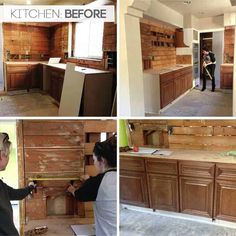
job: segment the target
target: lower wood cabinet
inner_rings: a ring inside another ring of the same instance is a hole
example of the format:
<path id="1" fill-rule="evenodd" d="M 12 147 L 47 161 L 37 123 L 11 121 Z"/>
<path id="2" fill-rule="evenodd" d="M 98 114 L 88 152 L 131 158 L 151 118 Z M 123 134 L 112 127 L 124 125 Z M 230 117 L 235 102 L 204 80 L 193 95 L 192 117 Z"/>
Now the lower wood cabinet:
<path id="1" fill-rule="evenodd" d="M 152 174 L 147 174 L 148 189 L 149 193 L 150 205 L 151 208 L 156 209 L 179 212 L 178 195 L 178 180 L 177 176 L 164 175 Z"/>
<path id="2" fill-rule="evenodd" d="M 216 203 L 215 207 L 214 218 L 215 218 L 223 220 L 236 221 L 236 181 L 234 181 L 216 180 L 215 197 L 215 203 Z"/>
<path id="3" fill-rule="evenodd" d="M 120 173 L 120 198 L 122 203 L 125 203 L 143 207 L 149 207 L 148 194 L 147 187 L 146 174 L 142 172 L 126 171 L 121 170 Z"/>
<path id="4" fill-rule="evenodd" d="M 63 86 L 65 72 L 66 71 L 61 69 L 55 68 L 50 68 L 50 75 L 49 80 L 50 78 L 50 83 L 49 94 L 59 103 L 60 103 L 62 90 Z"/>
<path id="5" fill-rule="evenodd" d="M 212 217 L 213 215 L 213 191 L 214 181 L 211 179 L 200 178 L 188 177 L 180 177 L 180 212 L 185 213 L 194 214 L 203 216 Z"/>
<path id="6" fill-rule="evenodd" d="M 226 66 L 222 65 L 220 70 L 220 74 L 221 78 L 220 81 L 220 88 L 223 89 L 232 89 L 233 87 L 233 65 L 231 66 Z"/>
<path id="7" fill-rule="evenodd" d="M 218 219 L 232 221 L 236 221 L 236 164 L 225 164 L 208 162 L 192 161 L 182 161 L 150 158 L 146 157 L 121 156 L 120 163 L 120 196 L 121 202 L 143 207 L 148 207 L 155 209 L 179 212 L 207 217 L 214 219 Z"/>
<path id="8" fill-rule="evenodd" d="M 160 74 L 160 92 L 161 98 L 160 96 L 161 102 L 161 108 L 163 108 L 169 104 L 187 91 L 192 88 L 192 83 L 193 79 L 192 72 L 192 67 L 187 67 L 185 68 L 179 69 L 171 72 Z"/>
<path id="9" fill-rule="evenodd" d="M 6 65 L 7 88 L 7 91 L 18 90 L 26 89 L 29 90 L 35 88 L 37 88 L 41 89 L 42 87 L 43 80 L 42 75 L 42 69 L 41 65 L 37 64 L 29 64 L 25 63 L 27 64 L 20 64 L 16 65 L 12 64 L 10 65 Z"/>
<path id="10" fill-rule="evenodd" d="M 236 223 L 236 165 L 234 164 L 217 164 L 216 167 L 216 172 L 215 193 L 215 201 L 214 218 L 224 220 L 235 221 Z"/>

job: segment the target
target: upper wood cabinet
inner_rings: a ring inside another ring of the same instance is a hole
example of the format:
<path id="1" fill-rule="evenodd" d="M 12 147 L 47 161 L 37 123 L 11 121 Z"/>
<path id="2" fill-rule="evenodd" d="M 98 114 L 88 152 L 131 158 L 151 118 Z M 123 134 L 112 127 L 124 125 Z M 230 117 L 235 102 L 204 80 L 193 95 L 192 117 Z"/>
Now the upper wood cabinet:
<path id="1" fill-rule="evenodd" d="M 184 33 L 183 29 L 176 29 L 175 36 L 175 46 L 178 47 L 187 47 L 184 42 Z"/>

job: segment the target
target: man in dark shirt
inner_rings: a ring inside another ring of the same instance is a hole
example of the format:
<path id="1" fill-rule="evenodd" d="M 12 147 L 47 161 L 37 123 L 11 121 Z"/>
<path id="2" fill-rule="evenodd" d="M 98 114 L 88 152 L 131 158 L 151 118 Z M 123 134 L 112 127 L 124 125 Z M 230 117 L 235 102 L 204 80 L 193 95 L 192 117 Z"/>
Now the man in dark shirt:
<path id="1" fill-rule="evenodd" d="M 215 90 L 215 73 L 216 61 L 214 53 L 210 51 L 206 48 L 204 46 L 202 53 L 203 51 L 203 86 L 201 91 L 204 91 L 206 88 L 206 83 L 207 77 L 211 77 L 210 78 L 212 82 L 212 90 L 210 91 L 214 92 Z"/>
<path id="2" fill-rule="evenodd" d="M 17 230 L 14 225 L 13 218 L 13 211 L 10 200 L 21 200 L 25 198 L 34 188 L 35 187 L 33 183 L 27 187 L 26 188 L 18 189 L 14 189 L 10 187 L 1 180 L 0 181 L 0 235 L 3 236 L 19 236 L 19 234 Z M 9 152 L 11 143 L 7 134 L 5 133 L 0 133 L 0 149 L 1 153 L 0 158 L 0 171 L 4 171 L 8 163 L 9 159 Z"/>

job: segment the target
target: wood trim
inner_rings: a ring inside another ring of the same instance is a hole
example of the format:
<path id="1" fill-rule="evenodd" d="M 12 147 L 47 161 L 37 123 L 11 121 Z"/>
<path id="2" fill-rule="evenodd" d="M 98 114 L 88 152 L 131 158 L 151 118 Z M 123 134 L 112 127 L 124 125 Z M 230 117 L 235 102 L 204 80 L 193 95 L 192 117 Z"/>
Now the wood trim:
<path id="1" fill-rule="evenodd" d="M 23 121 L 17 121 L 16 123 L 17 141 L 17 149 L 18 165 L 18 169 L 19 187 L 21 188 L 25 187 L 25 173 L 24 158 L 24 154 L 23 127 Z M 24 226 L 26 223 L 26 215 L 25 200 L 21 200 L 23 201 L 20 201 L 20 235 L 23 235 L 24 231 Z"/>

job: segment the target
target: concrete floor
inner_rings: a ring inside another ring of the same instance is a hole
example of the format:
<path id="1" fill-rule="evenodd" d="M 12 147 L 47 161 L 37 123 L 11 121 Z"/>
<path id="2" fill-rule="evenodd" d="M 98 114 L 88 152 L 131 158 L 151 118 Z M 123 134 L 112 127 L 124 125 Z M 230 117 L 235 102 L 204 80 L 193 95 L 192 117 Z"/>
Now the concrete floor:
<path id="1" fill-rule="evenodd" d="M 221 90 L 217 88 L 215 92 L 211 92 L 211 90 L 207 89 L 203 92 L 199 89 L 194 89 L 181 98 L 166 109 L 160 114 L 147 114 L 147 116 L 193 116 L 197 117 L 204 116 L 232 116 L 232 90 Z"/>
<path id="2" fill-rule="evenodd" d="M 208 223 L 197 221 L 190 219 L 186 219 L 168 216 L 150 212 L 145 212 L 128 209 L 122 209 L 120 213 L 120 236 L 156 236 L 236 236 L 236 229 L 227 227 L 220 226 L 215 223 Z"/>
<path id="3" fill-rule="evenodd" d="M 32 92 L 28 93 L 23 91 L 15 93 L 13 92 L 6 94 L 2 94 L 0 97 L 0 117 L 9 116 L 58 116 L 58 107 L 50 96 L 39 92 Z"/>

